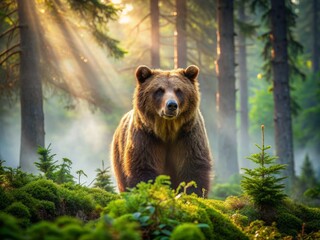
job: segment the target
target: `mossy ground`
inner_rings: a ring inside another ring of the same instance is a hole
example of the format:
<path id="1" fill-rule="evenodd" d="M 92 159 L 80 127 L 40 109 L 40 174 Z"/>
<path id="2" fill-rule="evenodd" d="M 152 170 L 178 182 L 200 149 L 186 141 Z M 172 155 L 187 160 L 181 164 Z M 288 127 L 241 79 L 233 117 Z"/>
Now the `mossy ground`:
<path id="1" fill-rule="evenodd" d="M 21 187 L 0 186 L 0 239 L 134 239 L 254 239 L 320 239 L 320 209 L 297 204 L 287 199 L 276 210 L 276 220 L 273 224 L 267 225 L 259 219 L 259 215 L 248 197 L 230 197 L 225 200 L 204 199 L 193 195 L 186 195 L 170 189 L 169 177 L 161 176 L 153 183 L 141 183 L 135 188 L 128 192 L 121 194 L 110 193 L 101 189 L 84 187 L 74 184 L 57 184 L 50 180 L 42 179 L 34 180 Z"/>

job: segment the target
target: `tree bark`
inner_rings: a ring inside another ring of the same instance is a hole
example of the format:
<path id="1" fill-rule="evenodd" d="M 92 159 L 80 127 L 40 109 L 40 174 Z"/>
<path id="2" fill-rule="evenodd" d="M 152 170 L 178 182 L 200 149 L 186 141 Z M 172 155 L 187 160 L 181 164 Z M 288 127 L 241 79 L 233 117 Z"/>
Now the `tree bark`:
<path id="1" fill-rule="evenodd" d="M 217 34 L 218 42 L 217 50 L 218 56 L 217 65 L 218 87 L 217 107 L 218 111 L 218 147 L 217 174 L 218 178 L 224 181 L 228 180 L 231 176 L 239 173 L 239 170 L 237 158 L 237 143 L 236 120 L 236 110 L 235 106 L 236 100 L 235 77 L 235 65 L 234 28 L 233 5 L 233 0 L 218 0 L 218 7 L 217 11 L 218 23 L 218 30 Z"/>
<path id="2" fill-rule="evenodd" d="M 176 42 L 177 44 L 176 48 L 177 53 L 176 55 L 177 57 L 175 65 L 176 68 L 186 68 L 187 66 L 187 38 L 186 27 L 187 11 L 186 0 L 176 0 L 176 26 L 177 38 Z"/>
<path id="3" fill-rule="evenodd" d="M 319 67 L 320 46 L 318 44 L 318 37 L 319 33 L 318 28 L 318 1 L 320 0 L 313 0 L 313 5 L 312 9 L 313 13 L 312 20 L 312 30 L 313 34 L 312 39 L 312 59 L 313 73 L 315 74 L 319 72 L 320 65 Z"/>
<path id="4" fill-rule="evenodd" d="M 160 13 L 159 8 L 159 0 L 150 0 L 150 4 L 151 22 L 151 67 L 154 68 L 160 68 L 160 37 L 159 18 Z"/>
<path id="5" fill-rule="evenodd" d="M 36 151 L 38 146 L 44 146 L 44 120 L 43 105 L 42 86 L 39 69 L 39 56 L 38 39 L 39 35 L 37 27 L 39 23 L 36 17 L 35 0 L 24 1 L 26 0 L 17 0 L 18 6 L 19 23 L 21 27 L 20 32 L 21 55 L 20 60 L 20 91 L 21 113 L 21 137 L 20 160 L 20 165 L 23 171 L 35 171 L 34 161 L 36 161 L 37 157 Z"/>
<path id="6" fill-rule="evenodd" d="M 248 121 L 249 123 L 248 116 L 248 99 L 247 66 L 247 62 L 246 60 L 247 56 L 246 43 L 246 39 L 244 33 L 240 30 L 238 35 L 239 51 L 238 61 L 239 71 L 239 79 L 240 85 L 239 83 L 240 97 L 240 144 L 239 142 L 240 159 L 245 159 L 245 157 L 249 155 L 249 146 Z M 245 7 L 245 2 L 240 0 L 238 11 L 239 20 L 242 22 L 246 22 Z"/>
<path id="7" fill-rule="evenodd" d="M 284 172 L 284 176 L 287 176 L 286 183 L 287 192 L 291 190 L 294 177 L 294 161 L 293 150 L 292 127 L 291 117 L 290 98 L 289 73 L 288 62 L 287 37 L 287 28 L 286 17 L 285 0 L 271 0 L 271 24 L 272 60 L 273 86 L 274 108 L 275 139 L 276 149 L 276 153 L 281 164 L 287 164 L 287 168 Z"/>

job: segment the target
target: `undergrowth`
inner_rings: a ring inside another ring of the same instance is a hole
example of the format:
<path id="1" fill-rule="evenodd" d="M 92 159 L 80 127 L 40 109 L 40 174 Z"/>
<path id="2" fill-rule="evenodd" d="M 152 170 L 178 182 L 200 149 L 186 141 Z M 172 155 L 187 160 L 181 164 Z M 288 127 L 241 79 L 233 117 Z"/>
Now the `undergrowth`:
<path id="1" fill-rule="evenodd" d="M 99 182 L 92 188 L 87 187 L 74 180 L 70 181 L 69 171 L 71 167 L 71 161 L 63 160 L 60 165 L 52 159 L 51 163 L 58 164 L 59 168 L 51 168 L 55 174 L 46 174 L 47 168 L 43 168 L 42 174 L 38 176 L 25 173 L 20 169 L 6 168 L 0 163 L 0 239 L 64 239 L 69 240 L 78 239 L 82 240 L 91 239 L 156 239 L 160 240 L 177 239 L 277 239 L 320 239 L 320 209 L 297 204 L 285 196 L 274 206 L 274 215 L 272 222 L 262 221 L 261 212 L 255 199 L 249 195 L 229 196 L 224 200 L 205 199 L 194 195 L 186 195 L 187 187 L 195 186 L 193 182 L 181 184 L 179 188 L 175 190 L 170 188 L 170 178 L 166 176 L 160 176 L 153 182 L 142 182 L 132 189 L 120 194 L 113 193 L 113 188 L 109 188 L 110 179 L 104 165 L 97 172 Z M 42 160 L 52 156 L 47 150 L 47 156 L 41 155 Z M 67 173 L 67 178 L 62 174 Z"/>

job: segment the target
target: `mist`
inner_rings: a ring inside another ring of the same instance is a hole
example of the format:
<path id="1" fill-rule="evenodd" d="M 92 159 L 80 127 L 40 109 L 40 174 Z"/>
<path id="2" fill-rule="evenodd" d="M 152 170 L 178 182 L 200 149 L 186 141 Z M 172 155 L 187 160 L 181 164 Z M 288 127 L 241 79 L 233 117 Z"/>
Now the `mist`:
<path id="1" fill-rule="evenodd" d="M 127 55 L 121 60 L 115 60 L 104 47 L 98 44 L 88 30 L 79 26 L 86 21 L 62 5 L 55 5 L 58 15 L 51 14 L 47 7 L 40 8 L 37 12 L 41 21 L 43 33 L 42 49 L 45 53 L 42 57 L 42 76 L 45 83 L 44 87 L 45 135 L 45 147 L 51 144 L 52 154 L 56 154 L 55 159 L 59 161 L 65 157 L 73 161 L 72 172 L 82 169 L 89 177 L 80 179 L 88 185 L 94 178 L 96 169 L 101 166 L 101 160 L 105 161 L 108 167 L 110 163 L 110 145 L 113 133 L 122 115 L 132 107 L 131 101 L 135 82 L 134 71 L 138 65 L 149 63 L 150 35 L 150 22 L 141 20 L 148 10 L 144 8 L 136 12 L 132 4 L 123 4 L 124 10 L 120 15 L 119 20 L 110 23 L 110 31 L 115 38 L 120 40 L 124 49 L 128 51 Z M 217 151 L 217 133 L 215 105 L 215 98 L 217 79 L 214 73 L 214 62 L 203 57 L 203 65 L 207 65 L 208 69 L 200 68 L 199 78 L 202 95 L 201 107 L 205 120 L 212 153 L 215 159 Z M 20 110 L 18 102 L 15 103 L 5 111 L 6 115 L 3 125 L 3 137 L 1 137 L 0 156 L 8 166 L 15 167 L 19 166 L 20 136 Z M 272 145 L 271 151 L 275 153 L 273 127 L 273 116 L 264 114 L 263 110 L 271 108 L 263 103 L 258 103 L 254 100 L 250 101 L 250 139 L 248 139 L 251 154 L 257 151 L 254 143 L 261 144 L 260 125 L 264 124 L 266 128 L 266 145 Z M 250 39 L 248 50 L 248 62 L 252 63 L 248 68 L 248 76 L 250 83 L 250 96 L 260 96 L 256 89 L 267 92 L 267 83 L 262 83 L 260 76 L 262 60 L 258 55 L 262 44 L 254 44 Z M 173 51 L 174 47 L 173 28 L 169 26 L 162 34 L 167 36 L 162 40 L 166 42 L 161 49 L 163 57 L 161 59 L 163 69 L 173 69 Z M 298 175 L 306 153 L 308 153 L 315 168 L 319 168 L 316 161 L 316 152 L 306 147 L 302 149 L 297 146 L 295 150 L 295 170 Z M 238 153 L 239 168 L 249 167 L 249 161 Z M 254 114 L 262 116 L 259 122 L 253 122 Z M 56 71 L 52 74 L 52 68 Z"/>

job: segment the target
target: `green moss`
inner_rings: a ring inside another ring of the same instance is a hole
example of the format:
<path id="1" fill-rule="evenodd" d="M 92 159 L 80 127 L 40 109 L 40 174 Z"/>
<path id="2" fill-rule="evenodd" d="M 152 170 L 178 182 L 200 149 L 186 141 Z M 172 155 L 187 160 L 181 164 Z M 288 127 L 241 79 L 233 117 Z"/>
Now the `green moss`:
<path id="1" fill-rule="evenodd" d="M 281 233 L 288 235 L 295 236 L 297 236 L 298 232 L 302 229 L 302 226 L 303 222 L 299 218 L 294 215 L 287 212 L 278 212 L 276 218 L 277 226 Z"/>
<path id="2" fill-rule="evenodd" d="M 82 221 L 80 219 L 69 216 L 61 216 L 63 217 L 58 217 L 55 222 L 56 222 L 56 225 L 60 228 L 65 228 L 63 227 L 70 225 L 68 224 L 73 224 L 77 225 L 82 226 L 84 225 Z"/>
<path id="3" fill-rule="evenodd" d="M 27 206 L 31 216 L 30 218 L 31 222 L 36 222 L 40 220 L 45 220 L 43 219 L 52 220 L 57 215 L 56 210 L 55 204 L 52 202 L 44 200 L 39 200 L 34 198 L 31 194 L 27 192 L 23 189 L 15 189 L 11 191 L 11 195 L 14 200 L 14 201 L 18 201 L 23 203 L 26 207 Z"/>
<path id="4" fill-rule="evenodd" d="M 73 224 L 69 224 L 62 228 L 63 239 L 68 240 L 76 240 L 80 238 L 81 236 L 86 234 L 90 232 L 88 229 L 86 229 L 79 225 Z"/>
<path id="5" fill-rule="evenodd" d="M 292 232 L 300 232 L 302 228 L 302 224 L 305 223 L 304 230 L 305 233 L 317 232 L 320 228 L 320 209 L 318 208 L 312 208 L 301 204 L 297 204 L 288 199 L 287 199 L 282 207 L 277 210 L 280 214 L 287 214 L 294 215 L 296 222 L 296 224 L 291 226 Z M 285 224 L 283 224 L 284 226 L 284 231 L 287 232 L 289 227 L 290 226 L 285 226 Z M 279 224 L 278 222 L 279 228 L 282 232 L 283 228 L 279 225 L 283 223 L 281 221 Z M 294 227 L 295 226 L 298 228 L 294 229 Z M 300 223 L 299 227 L 298 223 Z"/>
<path id="6" fill-rule="evenodd" d="M 108 192 L 102 189 L 97 188 L 93 188 L 93 189 L 88 188 L 86 191 L 90 194 L 93 199 L 95 203 L 103 207 L 107 206 L 110 202 L 114 200 L 119 199 L 120 195 Z"/>
<path id="7" fill-rule="evenodd" d="M 138 240 L 142 239 L 141 234 L 139 229 L 139 225 L 134 219 L 132 215 L 133 214 L 126 214 L 114 220 L 113 225 L 114 229 L 116 232 L 115 236 L 116 234 L 120 240 Z"/>
<path id="8" fill-rule="evenodd" d="M 250 237 L 250 239 L 259 240 L 264 240 L 268 239 L 273 240 L 278 239 L 282 239 L 279 231 L 277 228 L 275 223 L 274 223 L 270 226 L 265 226 L 265 223 L 261 220 L 258 220 L 251 222 L 249 226 L 247 227 L 246 227 L 245 231 Z M 287 239 L 291 239 L 293 238 L 289 238 Z"/>
<path id="9" fill-rule="evenodd" d="M 199 228 L 194 224 L 188 223 L 184 223 L 176 227 L 172 233 L 171 238 L 173 240 L 193 240 L 195 239 L 200 240 L 204 240 L 205 238 L 203 234 Z"/>
<path id="10" fill-rule="evenodd" d="M 22 226 L 24 226 L 28 225 L 30 221 L 29 220 L 31 216 L 31 215 L 28 208 L 22 203 L 20 202 L 14 202 L 5 209 L 5 212 L 14 216 L 18 218 Z"/>
<path id="11" fill-rule="evenodd" d="M 55 203 L 56 207 L 59 203 L 59 199 L 58 190 L 59 186 L 52 181 L 50 180 L 40 179 L 36 181 L 33 181 L 20 189 L 32 195 L 33 198 L 40 200 L 44 200 L 49 201 Z"/>
<path id="12" fill-rule="evenodd" d="M 181 223 L 187 222 L 197 224 L 203 224 L 208 227 L 201 229 L 206 239 L 249 239 L 234 225 L 233 225 L 229 218 L 214 208 L 214 206 L 217 202 L 200 198 L 194 195 L 193 196 L 182 194 L 176 195 L 176 193 L 170 189 L 170 185 L 167 178 L 159 177 L 153 185 L 146 183 L 141 183 L 129 193 L 123 193 L 123 199 L 113 201 L 105 208 L 104 213 L 116 219 L 127 214 L 132 214 L 139 223 L 144 232 L 147 232 L 147 236 L 154 234 L 158 237 L 162 237 L 169 236 L 173 229 Z M 224 206 L 220 205 L 221 209 Z"/>
<path id="13" fill-rule="evenodd" d="M 64 239 L 61 230 L 54 224 L 50 222 L 44 221 L 42 221 L 33 225 L 28 229 L 27 228 L 26 234 L 28 238 L 28 239 L 47 240 L 49 239 L 52 240 Z"/>
<path id="14" fill-rule="evenodd" d="M 52 202 L 44 200 L 38 200 L 36 206 L 36 214 L 38 219 L 41 220 L 52 220 L 57 216 L 55 204 Z"/>
<path id="15" fill-rule="evenodd" d="M 110 217 L 115 218 L 125 214 L 129 212 L 127 207 L 127 203 L 125 199 L 119 199 L 117 200 L 111 201 L 108 205 L 104 210 L 102 214 L 108 214 Z"/>
<path id="16" fill-rule="evenodd" d="M 91 197 L 91 196 L 81 189 L 76 190 L 60 189 L 61 204 L 60 205 L 59 212 L 60 210 L 60 215 L 66 215 L 77 216 L 81 215 L 83 218 L 88 216 L 94 209 L 95 205 Z"/>
<path id="17" fill-rule="evenodd" d="M 210 206 L 210 200 L 208 203 L 208 200 L 195 197 L 187 197 L 193 199 L 192 201 L 193 205 L 199 206 L 199 207 L 205 211 L 208 216 L 209 222 L 203 221 L 202 222 L 202 219 L 197 220 L 202 223 L 207 223 L 209 226 L 211 230 L 211 234 L 207 235 L 205 231 L 204 231 L 206 239 L 222 239 L 220 240 L 227 239 L 248 239 L 248 237 L 243 234 L 240 229 L 239 229 L 233 224 L 232 223 L 228 217 Z M 212 227 L 211 229 L 211 225 L 212 223 Z"/>
<path id="18" fill-rule="evenodd" d="M 3 210 L 4 209 L 12 203 L 12 201 L 3 187 L 0 187 L 0 210 Z"/>
<path id="19" fill-rule="evenodd" d="M 243 215 L 238 212 L 235 213 L 230 216 L 231 219 L 234 224 L 242 229 L 247 226 L 249 225 L 249 221 L 247 216 Z"/>
<path id="20" fill-rule="evenodd" d="M 18 224 L 17 219 L 12 216 L 8 214 L 1 212 L 0 213 L 0 239 L 7 239 L 18 240 L 23 239 L 22 235 L 23 237 L 22 231 Z"/>
<path id="21" fill-rule="evenodd" d="M 5 212 L 19 218 L 28 218 L 30 217 L 30 213 L 28 209 L 23 203 L 19 202 L 14 202 L 5 209 Z"/>

